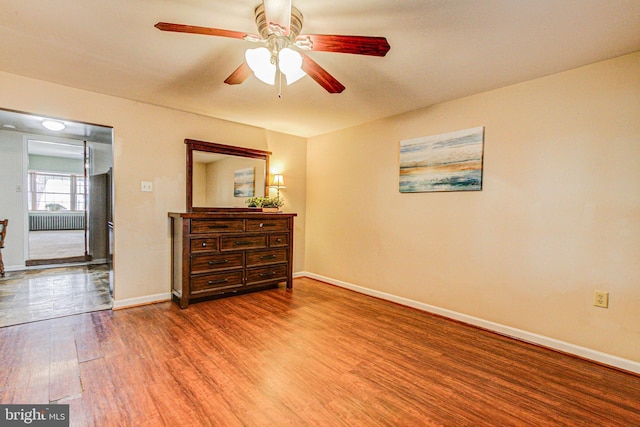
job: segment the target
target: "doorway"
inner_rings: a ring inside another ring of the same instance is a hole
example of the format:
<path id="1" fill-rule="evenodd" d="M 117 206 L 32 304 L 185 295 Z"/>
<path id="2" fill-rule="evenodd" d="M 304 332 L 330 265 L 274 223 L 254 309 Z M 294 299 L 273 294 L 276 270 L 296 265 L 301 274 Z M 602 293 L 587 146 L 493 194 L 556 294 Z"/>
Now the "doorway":
<path id="1" fill-rule="evenodd" d="M 27 186 L 28 226 L 28 255 L 25 266 L 46 265 L 85 262 L 91 261 L 88 235 L 89 216 L 88 195 L 93 189 L 89 187 L 90 181 L 91 155 L 87 143 L 61 143 L 41 138 L 35 139 L 29 138 L 27 142 L 28 164 Z M 101 192 L 92 197 L 104 197 L 104 189 L 100 188 Z M 107 224 L 101 224 L 105 229 Z"/>
<path id="2" fill-rule="evenodd" d="M 114 288 L 111 259 L 113 255 L 113 170 L 113 128 L 59 119 L 53 119 L 61 126 L 56 132 L 43 128 L 47 118 L 27 113 L 0 109 L 0 174 L 7 185 L 0 187 L 0 217 L 9 219 L 9 236 L 3 254 L 7 268 L 6 277 L 0 278 L 0 326 L 111 308 Z"/>
<path id="3" fill-rule="evenodd" d="M 111 193 L 112 179 L 111 150 L 110 146 L 105 147 L 88 141 L 71 141 L 61 142 L 39 137 L 27 139 L 28 164 L 26 200 L 28 216 L 27 220 L 28 230 L 26 266 L 34 266 L 88 262 L 99 263 L 107 262 L 109 250 L 109 238 L 108 223 L 111 217 L 112 206 Z"/>

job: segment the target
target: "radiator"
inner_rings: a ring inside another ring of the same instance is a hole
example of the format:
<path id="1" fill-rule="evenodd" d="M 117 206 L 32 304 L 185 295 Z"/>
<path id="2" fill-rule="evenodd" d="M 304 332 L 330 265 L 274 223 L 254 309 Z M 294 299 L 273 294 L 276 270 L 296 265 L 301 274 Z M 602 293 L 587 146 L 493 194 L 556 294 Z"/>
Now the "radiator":
<path id="1" fill-rule="evenodd" d="M 85 221 L 84 217 L 84 213 L 81 212 L 76 214 L 62 214 L 58 213 L 34 214 L 29 214 L 29 231 L 46 231 L 69 230 L 83 230 Z"/>

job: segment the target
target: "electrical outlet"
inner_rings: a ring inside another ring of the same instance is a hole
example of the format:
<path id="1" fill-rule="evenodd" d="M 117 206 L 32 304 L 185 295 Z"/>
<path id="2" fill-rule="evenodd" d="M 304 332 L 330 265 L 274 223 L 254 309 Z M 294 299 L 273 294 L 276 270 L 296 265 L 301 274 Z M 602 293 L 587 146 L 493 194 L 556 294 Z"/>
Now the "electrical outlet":
<path id="1" fill-rule="evenodd" d="M 594 298 L 594 306 L 605 308 L 608 308 L 608 304 L 609 294 L 608 292 L 600 291 L 595 291 Z"/>
<path id="2" fill-rule="evenodd" d="M 144 192 L 151 192 L 153 191 L 153 187 L 152 182 L 141 181 L 141 191 Z"/>

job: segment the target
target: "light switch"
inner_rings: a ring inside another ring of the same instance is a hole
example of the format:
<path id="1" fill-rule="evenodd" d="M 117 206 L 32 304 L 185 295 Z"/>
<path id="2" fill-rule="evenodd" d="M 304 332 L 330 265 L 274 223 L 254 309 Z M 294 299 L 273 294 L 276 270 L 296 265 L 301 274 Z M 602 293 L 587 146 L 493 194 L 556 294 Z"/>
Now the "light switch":
<path id="1" fill-rule="evenodd" d="M 153 186 L 152 182 L 142 181 L 141 184 L 141 191 L 144 192 L 152 192 L 153 190 Z"/>

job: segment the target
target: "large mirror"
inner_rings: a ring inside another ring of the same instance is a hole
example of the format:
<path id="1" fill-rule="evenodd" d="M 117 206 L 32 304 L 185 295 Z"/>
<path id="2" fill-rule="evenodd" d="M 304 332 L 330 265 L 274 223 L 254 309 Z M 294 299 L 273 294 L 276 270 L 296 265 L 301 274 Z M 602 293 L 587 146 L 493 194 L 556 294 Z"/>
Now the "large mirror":
<path id="1" fill-rule="evenodd" d="M 248 210 L 245 201 L 251 197 L 262 197 L 268 194 L 267 179 L 269 168 L 269 162 L 270 152 L 188 139 L 186 139 L 187 151 L 187 189 L 187 210 L 192 212 L 196 211 L 227 210 Z"/>

